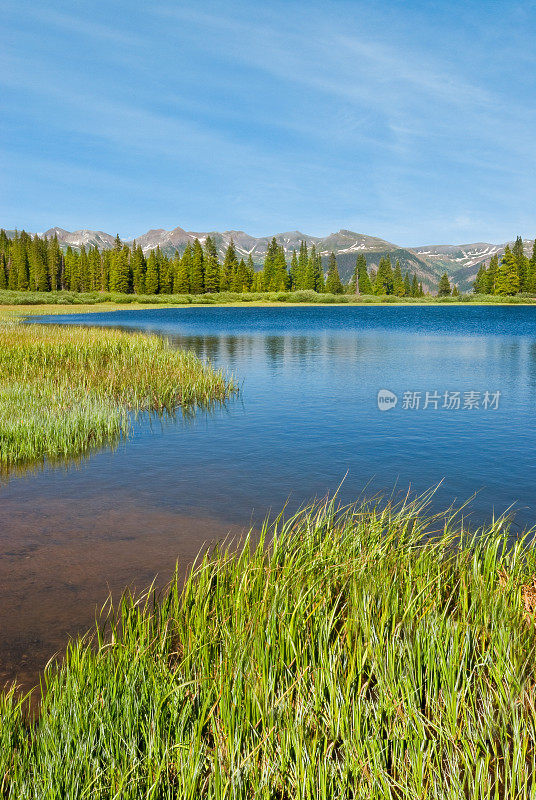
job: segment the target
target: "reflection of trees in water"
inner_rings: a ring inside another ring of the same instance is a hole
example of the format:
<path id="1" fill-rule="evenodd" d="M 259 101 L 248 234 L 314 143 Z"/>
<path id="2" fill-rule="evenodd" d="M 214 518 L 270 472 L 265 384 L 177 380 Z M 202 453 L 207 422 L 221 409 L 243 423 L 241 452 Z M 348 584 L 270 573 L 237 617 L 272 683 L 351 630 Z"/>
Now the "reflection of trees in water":
<path id="1" fill-rule="evenodd" d="M 351 360 L 355 362 L 356 357 L 361 358 L 368 354 L 383 353 L 385 348 L 379 345 L 370 337 L 296 334 L 273 335 L 223 334 L 218 336 L 210 335 L 186 335 L 170 337 L 175 346 L 194 351 L 200 358 L 216 362 L 220 365 L 232 367 L 238 362 L 255 358 L 270 364 L 280 364 L 289 356 L 293 362 L 298 360 L 304 363 L 311 357 L 318 358 L 326 357 L 335 360 Z"/>

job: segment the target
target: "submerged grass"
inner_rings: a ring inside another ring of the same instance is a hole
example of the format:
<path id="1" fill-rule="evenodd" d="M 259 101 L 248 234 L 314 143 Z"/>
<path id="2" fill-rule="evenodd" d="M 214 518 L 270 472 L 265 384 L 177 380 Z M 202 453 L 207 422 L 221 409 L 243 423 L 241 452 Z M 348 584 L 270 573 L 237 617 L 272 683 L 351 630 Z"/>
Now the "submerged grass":
<path id="1" fill-rule="evenodd" d="M 264 529 L 258 546 L 248 540 L 239 548 L 217 549 L 200 560 L 181 589 L 177 580 L 163 597 L 136 600 L 127 595 L 94 640 L 72 643 L 62 666 L 46 669 L 40 721 L 25 725 L 21 702 L 11 693 L 3 695 L 0 740 L 0 795 L 5 798 L 260 798 L 367 798 L 532 798 L 536 791 L 536 636 L 533 598 L 536 557 L 526 538 L 510 544 L 505 521 L 469 535 L 449 519 L 435 536 L 420 502 L 399 506 L 366 504 L 341 509 L 331 502 L 310 507 L 289 520 Z"/>
<path id="2" fill-rule="evenodd" d="M 237 389 L 233 380 L 198 359 L 193 353 L 178 351 L 160 337 L 109 330 L 11 324 L 3 321 L 0 325 L 0 464 L 9 466 L 44 458 L 59 458 L 80 454 L 91 447 L 115 440 L 129 431 L 130 412 L 148 411 L 171 412 L 178 407 L 189 409 L 224 400 Z"/>

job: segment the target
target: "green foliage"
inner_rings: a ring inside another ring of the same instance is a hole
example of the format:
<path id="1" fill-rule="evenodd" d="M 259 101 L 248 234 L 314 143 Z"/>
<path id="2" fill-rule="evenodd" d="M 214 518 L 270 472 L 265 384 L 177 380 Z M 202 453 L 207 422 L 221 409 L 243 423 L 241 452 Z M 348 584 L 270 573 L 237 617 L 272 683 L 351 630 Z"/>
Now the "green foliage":
<path id="1" fill-rule="evenodd" d="M 519 273 L 515 258 L 509 247 L 507 246 L 496 276 L 495 289 L 495 293 L 501 295 L 513 295 L 517 293 L 519 289 Z"/>
<path id="2" fill-rule="evenodd" d="M 399 260 L 397 258 L 393 277 L 393 293 L 399 297 L 404 296 L 405 292 L 405 287 L 404 280 L 402 276 L 400 264 Z"/>
<path id="3" fill-rule="evenodd" d="M 479 268 L 474 284 L 474 289 L 475 293 L 483 294 L 487 293 L 488 287 L 488 278 L 485 265 L 486 264 L 482 263 Z"/>
<path id="4" fill-rule="evenodd" d="M 0 291 L 7 289 L 7 279 L 6 264 L 5 255 L 2 253 L 0 253 Z"/>
<path id="5" fill-rule="evenodd" d="M 316 247 L 313 243 L 308 259 L 303 288 L 312 290 L 318 292 L 328 291 L 324 282 L 321 254 L 316 252 Z M 340 293 L 338 289 L 331 293 Z M 341 292 L 343 291 L 342 284 L 341 285 Z M 337 275 L 339 274 L 337 268 Z"/>
<path id="6" fill-rule="evenodd" d="M 373 293 L 372 286 L 369 275 L 368 275 L 366 258 L 364 254 L 360 254 L 357 258 L 356 263 L 356 267 L 354 272 L 353 281 L 357 280 L 355 287 L 359 294 L 369 295 Z"/>
<path id="7" fill-rule="evenodd" d="M 159 278 L 159 267 L 155 251 L 151 251 L 147 260 L 146 274 L 145 279 L 145 289 L 148 294 L 155 294 L 158 292 L 160 283 Z"/>
<path id="8" fill-rule="evenodd" d="M 532 255 L 529 262 L 528 281 L 527 279 L 529 292 L 536 292 L 536 240 L 535 238 L 533 245 Z"/>
<path id="9" fill-rule="evenodd" d="M 522 237 L 518 236 L 512 249 L 507 246 L 500 264 L 497 253 L 491 257 L 488 269 L 483 263 L 480 267 L 473 286 L 475 293 L 505 296 L 512 296 L 518 293 L 536 293 L 536 240 L 534 241 L 532 255 L 530 259 L 525 256 Z"/>
<path id="10" fill-rule="evenodd" d="M 190 289 L 190 278 L 192 270 L 192 251 L 190 246 L 188 243 L 181 258 L 178 252 L 176 252 L 174 260 L 174 276 L 173 289 L 174 293 L 189 293 Z"/>
<path id="11" fill-rule="evenodd" d="M 378 268 L 374 285 L 374 293 L 377 295 L 389 295 L 394 293 L 394 280 L 391 261 L 389 256 L 381 258 Z"/>
<path id="12" fill-rule="evenodd" d="M 129 410 L 173 411 L 178 406 L 208 405 L 212 400 L 222 400 L 235 390 L 235 384 L 207 365 L 203 365 L 193 354 L 178 351 L 156 336 L 134 335 L 117 331 L 93 330 L 46 326 L 26 326 L 0 323 L 0 465 L 10 465 L 38 459 L 76 455 L 92 447 L 117 438 L 129 430 Z"/>
<path id="13" fill-rule="evenodd" d="M 287 268 L 283 246 L 279 246 L 274 236 L 268 246 L 264 262 L 262 277 L 262 286 L 264 291 L 284 291 L 289 287 L 290 281 Z"/>
<path id="14" fill-rule="evenodd" d="M 370 503 L 340 509 L 335 502 L 315 505 L 226 549 L 217 546 L 199 559 L 182 585 L 178 574 L 163 597 L 125 595 L 92 637 L 70 644 L 61 666 L 48 666 L 43 679 L 44 696 L 38 721 L 25 724 L 21 703 L 11 691 L 1 697 L 0 767 L 5 800 L 38 798 L 88 798 L 225 800 L 229 798 L 376 800 L 531 798 L 534 794 L 536 721 L 534 705 L 536 630 L 530 609 L 536 558 L 527 538 L 511 537 L 503 519 L 472 535 L 448 518 L 428 518 L 424 500 L 401 505 Z"/>
<path id="15" fill-rule="evenodd" d="M 130 265 L 132 276 L 134 294 L 144 294 L 146 290 L 146 271 L 147 267 L 144 255 L 141 246 L 137 247 L 134 245 L 130 261 Z M 93 288 L 97 288 L 96 284 Z"/>
<path id="16" fill-rule="evenodd" d="M 128 293 L 131 287 L 129 256 L 129 249 L 125 246 L 120 249 L 114 248 L 111 259 L 109 282 L 111 292 Z M 79 263 L 79 275 L 87 277 L 87 266 L 80 258 Z M 81 291 L 87 290 L 87 279 L 84 277 L 79 282 Z M 154 262 L 156 263 L 158 255 L 150 254 L 154 256 Z M 158 282 L 155 283 L 158 291 Z"/>
<path id="17" fill-rule="evenodd" d="M 117 236 L 112 250 L 61 248 L 56 236 L 47 240 L 18 231 L 11 238 L 0 229 L 0 289 L 45 293 L 61 290 L 76 292 L 104 292 L 164 295 L 172 294 L 217 295 L 219 291 L 256 292 L 280 292 L 310 290 L 322 294 L 325 290 L 322 260 L 314 245 L 309 249 L 305 241 L 301 242 L 299 253 L 293 253 L 289 270 L 283 248 L 274 237 L 268 246 L 263 270 L 256 273 L 251 254 L 245 263 L 239 261 L 232 241 L 221 265 L 213 238 L 208 236 L 203 248 L 200 242 L 188 244 L 181 255 L 178 251 L 170 258 L 158 249 L 146 256 L 136 243 L 129 249 Z M 480 268 L 475 283 L 475 293 L 508 296 L 519 293 L 536 293 L 536 240 L 530 260 L 524 256 L 522 238 L 518 236 L 511 252 L 514 264 L 509 262 L 508 277 L 502 263 L 498 286 L 499 267 L 498 256 L 492 257 L 488 269 Z M 365 254 L 359 254 L 352 278 L 344 290 L 354 295 L 359 277 L 359 295 L 394 296 L 418 298 L 424 294 L 416 276 L 402 275 L 398 260 L 393 271 L 389 256 L 381 259 L 377 272 L 368 272 Z"/>
<path id="18" fill-rule="evenodd" d="M 204 281 L 205 261 L 202 247 L 197 237 L 194 242 L 192 254 L 192 262 L 190 280 L 190 291 L 194 294 L 201 294 L 204 290 Z"/>
<path id="19" fill-rule="evenodd" d="M 328 270 L 325 285 L 325 292 L 332 294 L 341 294 L 343 291 L 343 287 L 340 278 L 336 258 L 333 252 L 329 255 L 328 266 Z"/>
<path id="20" fill-rule="evenodd" d="M 299 269 L 298 258 L 295 250 L 293 250 L 289 272 L 290 289 L 294 290 L 298 287 L 299 281 Z"/>
<path id="21" fill-rule="evenodd" d="M 204 286 L 205 292 L 209 293 L 220 292 L 220 267 L 217 249 L 212 238 L 208 235 L 205 242 L 205 279 Z"/>
<path id="22" fill-rule="evenodd" d="M 529 259 L 524 254 L 523 241 L 521 236 L 517 236 L 516 240 L 512 249 L 512 255 L 515 263 L 517 274 L 519 291 L 524 291 L 528 290 L 529 268 Z"/>
<path id="23" fill-rule="evenodd" d="M 438 286 L 438 296 L 442 297 L 447 296 L 451 294 L 451 288 L 449 280 L 447 273 L 443 273 L 440 279 Z"/>

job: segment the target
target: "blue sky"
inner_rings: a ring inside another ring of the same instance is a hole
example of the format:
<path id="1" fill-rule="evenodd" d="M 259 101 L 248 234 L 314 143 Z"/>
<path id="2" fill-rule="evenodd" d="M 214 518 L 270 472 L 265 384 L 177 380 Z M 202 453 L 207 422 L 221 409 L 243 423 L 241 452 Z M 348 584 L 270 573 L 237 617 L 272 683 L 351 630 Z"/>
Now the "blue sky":
<path id="1" fill-rule="evenodd" d="M 536 2 L 372 0 L 225 2 L 39 1 L 0 0 L 3 45 L 0 51 L 0 226 L 41 231 L 51 226 L 96 228 L 128 237 L 156 227 L 202 230 L 242 229 L 256 236 L 295 228 L 319 236 L 344 227 L 406 245 L 508 240 L 517 234 L 536 237 Z"/>

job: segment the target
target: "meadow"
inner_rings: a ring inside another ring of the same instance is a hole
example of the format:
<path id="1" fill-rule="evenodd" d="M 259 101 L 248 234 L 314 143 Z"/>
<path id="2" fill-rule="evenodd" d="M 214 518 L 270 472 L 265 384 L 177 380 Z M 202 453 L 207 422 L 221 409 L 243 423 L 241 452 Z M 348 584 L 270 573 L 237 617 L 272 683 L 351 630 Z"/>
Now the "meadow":
<path id="1" fill-rule="evenodd" d="M 236 383 L 221 372 L 202 362 L 192 353 L 178 351 L 160 337 L 103 330 L 17 324 L 16 314 L 8 315 L 7 310 L 0 322 L 0 464 L 3 468 L 38 460 L 64 458 L 79 455 L 91 448 L 116 441 L 130 431 L 133 414 L 145 411 L 172 413 L 179 407 L 186 411 L 226 399 L 238 389 Z"/>
<path id="2" fill-rule="evenodd" d="M 324 798 L 533 798 L 536 770 L 535 553 L 526 537 L 510 543 L 507 522 L 499 519 L 491 527 L 469 534 L 455 516 L 428 517 L 425 498 L 399 505 L 371 502 L 340 509 L 334 500 L 313 505 L 287 520 L 264 526 L 260 538 L 221 546 L 199 559 L 183 585 L 177 577 L 163 595 L 125 596 L 119 606 L 108 614 L 94 634 L 69 645 L 62 665 L 48 665 L 43 678 L 43 699 L 38 720 L 25 720 L 22 701 L 12 690 L 1 697 L 0 793 L 3 798 L 276 798 L 280 800 Z"/>

